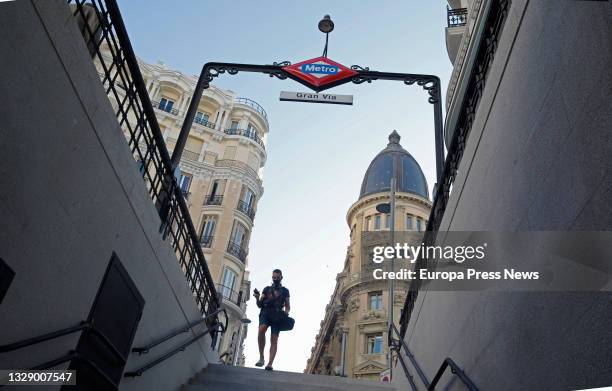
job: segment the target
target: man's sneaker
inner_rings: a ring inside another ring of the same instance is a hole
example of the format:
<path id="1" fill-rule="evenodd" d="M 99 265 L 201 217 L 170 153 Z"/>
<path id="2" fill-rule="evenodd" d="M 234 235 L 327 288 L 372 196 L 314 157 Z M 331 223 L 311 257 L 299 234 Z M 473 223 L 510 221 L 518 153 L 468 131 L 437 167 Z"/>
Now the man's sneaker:
<path id="1" fill-rule="evenodd" d="M 265 368 L 265 370 L 270 371 L 274 370 L 272 369 L 274 368 L 270 365 L 267 365 Z"/>
<path id="2" fill-rule="evenodd" d="M 260 367 L 262 367 L 263 366 L 265 362 L 263 358 L 261 358 L 255 365 L 255 366 Z"/>

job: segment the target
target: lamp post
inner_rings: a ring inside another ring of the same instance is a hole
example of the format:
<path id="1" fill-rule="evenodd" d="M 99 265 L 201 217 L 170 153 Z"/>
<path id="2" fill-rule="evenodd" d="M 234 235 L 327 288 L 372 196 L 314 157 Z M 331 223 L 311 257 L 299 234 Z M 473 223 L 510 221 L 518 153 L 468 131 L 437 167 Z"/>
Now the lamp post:
<path id="1" fill-rule="evenodd" d="M 323 57 L 327 57 L 328 43 L 328 38 L 329 34 L 334 28 L 334 24 L 329 15 L 325 15 L 318 23 L 318 27 L 320 31 L 326 34 L 326 38 L 325 45 L 323 53 Z"/>

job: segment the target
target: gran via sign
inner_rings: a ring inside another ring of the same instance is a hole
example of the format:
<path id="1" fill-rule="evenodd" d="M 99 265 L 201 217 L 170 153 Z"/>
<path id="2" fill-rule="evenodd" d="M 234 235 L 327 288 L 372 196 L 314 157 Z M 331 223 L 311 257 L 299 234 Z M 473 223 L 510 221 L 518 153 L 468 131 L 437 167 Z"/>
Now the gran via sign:
<path id="1" fill-rule="evenodd" d="M 353 105 L 353 95 L 326 94 L 324 93 L 306 93 L 298 92 L 280 91 L 280 101 L 308 102 L 313 103 L 325 103 L 334 104 Z"/>
<path id="2" fill-rule="evenodd" d="M 318 57 L 295 64 L 286 66 L 281 68 L 286 72 L 295 80 L 313 90 L 318 92 L 346 82 L 346 79 L 356 76 L 358 72 L 342 65 L 326 57 Z"/>

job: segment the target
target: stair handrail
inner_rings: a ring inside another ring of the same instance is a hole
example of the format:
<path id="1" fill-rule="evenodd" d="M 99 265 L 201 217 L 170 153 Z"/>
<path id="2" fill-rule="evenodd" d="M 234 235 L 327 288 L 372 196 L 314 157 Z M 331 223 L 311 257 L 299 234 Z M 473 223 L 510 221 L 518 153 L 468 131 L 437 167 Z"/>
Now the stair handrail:
<path id="1" fill-rule="evenodd" d="M 86 321 L 81 321 L 78 325 L 65 328 L 52 332 L 4 345 L 0 345 L 0 353 L 4 353 L 16 350 L 54 339 L 80 331 L 90 331 L 100 339 L 111 351 L 122 366 L 126 363 L 126 358 L 103 332 L 94 327 L 93 323 Z"/>
<path id="2" fill-rule="evenodd" d="M 401 349 L 403 348 L 415 369 L 420 379 L 425 386 L 427 390 L 435 390 L 435 388 L 447 368 L 451 367 L 451 373 L 457 376 L 470 391 L 480 391 L 477 387 L 466 374 L 455 362 L 452 358 L 448 357 L 445 358 L 437 372 L 432 382 L 429 382 L 426 376 L 416 361 L 406 342 L 402 339 L 400 334 L 395 325 L 396 324 L 390 324 L 388 331 L 388 347 L 396 351 L 405 374 L 411 384 L 412 390 L 417 390 L 416 386 L 410 374 L 401 354 Z M 395 339 L 393 335 L 397 335 L 400 339 Z"/>
<path id="3" fill-rule="evenodd" d="M 213 331 L 219 327 L 221 328 L 220 332 L 225 332 L 228 318 L 227 317 L 226 309 L 217 310 L 224 313 L 226 324 L 219 322 L 217 316 L 215 323 L 207 327 L 206 330 L 192 337 L 178 346 L 162 355 L 158 358 L 133 371 L 126 372 L 123 377 L 140 377 L 145 372 L 178 353 L 185 350 L 185 348 Z"/>
<path id="4" fill-rule="evenodd" d="M 156 346 L 180 334 L 184 333 L 188 331 L 192 328 L 202 323 L 207 321 L 211 318 L 218 315 L 221 312 L 223 312 L 226 319 L 226 325 L 227 323 L 227 314 L 225 309 L 218 309 L 212 313 L 207 315 L 187 324 L 181 328 L 178 328 L 163 336 L 155 340 L 144 346 L 132 348 L 131 351 L 140 355 L 149 353 L 150 350 Z"/>

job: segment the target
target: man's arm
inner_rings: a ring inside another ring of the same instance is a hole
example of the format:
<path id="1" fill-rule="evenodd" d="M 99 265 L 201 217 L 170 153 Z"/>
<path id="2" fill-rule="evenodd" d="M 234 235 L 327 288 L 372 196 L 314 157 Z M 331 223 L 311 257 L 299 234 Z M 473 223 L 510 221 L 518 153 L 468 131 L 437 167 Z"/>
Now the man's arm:
<path id="1" fill-rule="evenodd" d="M 286 297 L 285 302 L 285 312 L 288 314 L 290 310 L 290 298 L 288 297 Z"/>

